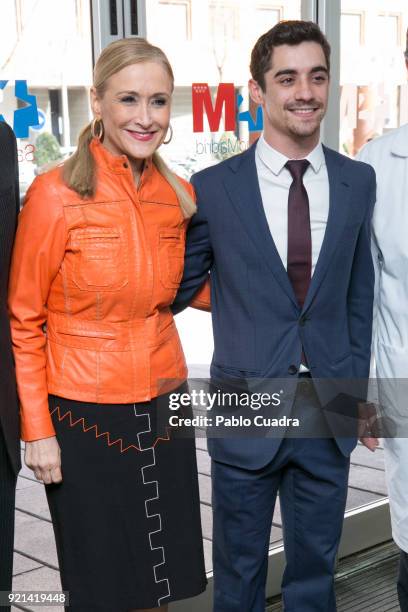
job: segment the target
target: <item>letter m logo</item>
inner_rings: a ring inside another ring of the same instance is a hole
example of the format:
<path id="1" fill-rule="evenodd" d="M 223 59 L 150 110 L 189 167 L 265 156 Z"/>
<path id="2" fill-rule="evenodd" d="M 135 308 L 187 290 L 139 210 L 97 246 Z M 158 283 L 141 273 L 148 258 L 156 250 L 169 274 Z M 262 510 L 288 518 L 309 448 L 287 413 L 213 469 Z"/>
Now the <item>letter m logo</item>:
<path id="1" fill-rule="evenodd" d="M 216 132 L 220 129 L 220 124 L 223 112 L 225 109 L 225 131 L 234 131 L 236 124 L 236 101 L 235 88 L 233 83 L 220 83 L 218 87 L 214 107 L 212 102 L 210 89 L 207 83 L 193 83 L 192 88 L 193 132 L 204 132 L 204 111 L 206 113 L 211 132 Z"/>

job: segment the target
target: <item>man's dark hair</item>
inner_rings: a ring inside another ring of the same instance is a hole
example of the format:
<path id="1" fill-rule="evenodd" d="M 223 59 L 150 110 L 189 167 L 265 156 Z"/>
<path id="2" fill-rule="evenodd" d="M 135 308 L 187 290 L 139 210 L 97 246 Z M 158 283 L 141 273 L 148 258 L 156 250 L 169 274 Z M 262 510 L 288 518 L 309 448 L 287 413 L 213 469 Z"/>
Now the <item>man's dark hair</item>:
<path id="1" fill-rule="evenodd" d="M 408 29 L 407 27 L 406 38 L 406 48 L 404 54 L 406 59 L 408 60 Z"/>
<path id="2" fill-rule="evenodd" d="M 304 42 L 314 42 L 321 45 L 325 56 L 328 72 L 330 72 L 330 46 L 325 36 L 317 24 L 310 21 L 293 20 L 280 22 L 258 39 L 251 53 L 250 71 L 253 79 L 259 84 L 263 91 L 265 91 L 265 74 L 271 67 L 271 62 L 274 48 L 283 45 L 289 45 L 293 46 L 298 45 Z"/>

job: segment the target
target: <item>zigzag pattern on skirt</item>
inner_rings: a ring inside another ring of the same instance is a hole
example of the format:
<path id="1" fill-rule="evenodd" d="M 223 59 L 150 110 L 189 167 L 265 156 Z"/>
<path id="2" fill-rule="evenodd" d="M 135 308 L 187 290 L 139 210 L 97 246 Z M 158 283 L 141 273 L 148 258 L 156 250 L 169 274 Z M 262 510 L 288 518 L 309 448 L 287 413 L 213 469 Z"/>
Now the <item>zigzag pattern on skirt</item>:
<path id="1" fill-rule="evenodd" d="M 61 415 L 61 411 L 59 406 L 57 406 L 50 412 L 51 416 L 55 413 L 60 422 L 68 418 L 70 427 L 74 427 L 80 424 L 84 432 L 87 433 L 93 430 L 95 434 L 96 439 L 105 437 L 108 446 L 111 447 L 118 445 L 121 454 L 133 449 L 133 450 L 141 452 L 144 450 L 139 445 L 133 444 L 126 446 L 124 446 L 123 438 L 118 438 L 114 440 L 111 440 L 111 435 L 109 431 L 99 432 L 97 424 L 86 426 L 84 416 L 73 421 L 72 411 L 68 410 L 65 414 Z M 169 427 L 166 427 L 166 437 L 157 437 L 153 444 L 148 448 L 153 448 L 161 441 L 170 441 Z"/>

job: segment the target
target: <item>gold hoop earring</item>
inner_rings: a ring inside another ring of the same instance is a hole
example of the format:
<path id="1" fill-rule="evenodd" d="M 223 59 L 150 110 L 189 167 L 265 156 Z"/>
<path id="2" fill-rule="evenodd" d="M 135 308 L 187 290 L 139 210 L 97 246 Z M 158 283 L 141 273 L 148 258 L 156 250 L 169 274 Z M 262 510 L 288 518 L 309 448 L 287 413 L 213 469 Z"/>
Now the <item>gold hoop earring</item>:
<path id="1" fill-rule="evenodd" d="M 104 129 L 102 120 L 97 118 L 94 118 L 91 124 L 91 133 L 92 137 L 97 139 L 100 140 L 102 139 L 104 133 Z"/>
<path id="2" fill-rule="evenodd" d="M 162 144 L 166 144 L 165 145 L 169 144 L 172 139 L 173 135 L 173 130 L 171 124 L 169 124 L 170 133 L 170 137 L 166 140 L 164 140 Z"/>

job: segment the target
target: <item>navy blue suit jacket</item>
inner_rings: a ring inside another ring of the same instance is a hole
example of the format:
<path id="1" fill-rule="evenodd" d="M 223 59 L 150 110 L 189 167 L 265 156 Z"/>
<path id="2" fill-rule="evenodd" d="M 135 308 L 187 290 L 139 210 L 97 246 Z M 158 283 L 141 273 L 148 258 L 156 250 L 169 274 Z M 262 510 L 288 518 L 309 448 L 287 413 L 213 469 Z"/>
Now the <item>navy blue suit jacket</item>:
<path id="1" fill-rule="evenodd" d="M 315 379 L 368 378 L 370 361 L 374 275 L 370 246 L 370 225 L 375 199 L 376 182 L 373 168 L 323 147 L 328 171 L 330 196 L 328 221 L 322 246 L 303 309 L 299 307 L 286 271 L 275 246 L 264 211 L 255 164 L 255 144 L 243 153 L 195 174 L 192 179 L 197 197 L 198 212 L 192 219 L 188 230 L 184 275 L 172 311 L 177 313 L 187 306 L 210 272 L 214 351 L 210 374 L 219 379 L 227 377 L 291 378 L 296 380 L 303 345 L 312 375 Z M 250 469 L 260 468 L 271 460 L 278 449 L 280 441 L 276 439 L 213 439 L 208 440 L 210 453 L 214 459 Z M 355 438 L 337 437 L 337 442 L 344 455 L 349 454 L 357 442 Z"/>

